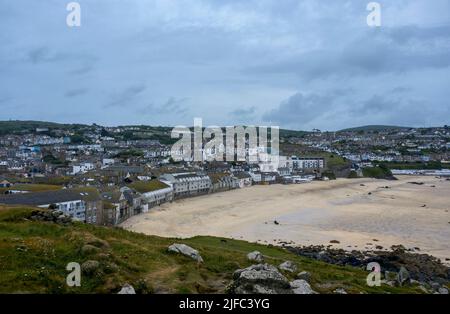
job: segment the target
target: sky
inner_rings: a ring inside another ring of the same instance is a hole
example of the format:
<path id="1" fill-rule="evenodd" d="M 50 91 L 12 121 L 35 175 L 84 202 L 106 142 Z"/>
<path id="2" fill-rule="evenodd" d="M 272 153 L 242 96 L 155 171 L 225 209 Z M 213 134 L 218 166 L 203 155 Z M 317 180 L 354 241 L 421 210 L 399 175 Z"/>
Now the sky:
<path id="1" fill-rule="evenodd" d="M 144 124 L 157 126 L 192 125 L 194 117 L 203 118 L 203 125 L 265 125 L 300 130 L 337 130 L 350 127 L 376 124 L 420 127 L 450 125 L 450 0 L 412 0 L 378 1 L 381 7 L 381 26 L 369 27 L 367 21 L 369 1 L 353 0 L 328 1 L 322 0 L 79 0 L 81 11 L 81 27 L 69 27 L 66 22 L 68 0 L 0 0 L 0 120 L 37 120 L 108 125 Z"/>

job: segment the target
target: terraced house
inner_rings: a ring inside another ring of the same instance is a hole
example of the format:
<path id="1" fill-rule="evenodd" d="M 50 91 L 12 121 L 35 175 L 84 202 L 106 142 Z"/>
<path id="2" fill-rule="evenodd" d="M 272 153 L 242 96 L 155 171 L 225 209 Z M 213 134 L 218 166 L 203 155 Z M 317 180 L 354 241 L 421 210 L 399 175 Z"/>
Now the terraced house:
<path id="1" fill-rule="evenodd" d="M 173 188 L 174 198 L 180 198 L 198 195 L 210 193 L 209 192 L 212 185 L 210 177 L 202 173 L 188 172 L 185 173 L 180 173 L 164 174 L 160 176 L 160 180 Z"/>

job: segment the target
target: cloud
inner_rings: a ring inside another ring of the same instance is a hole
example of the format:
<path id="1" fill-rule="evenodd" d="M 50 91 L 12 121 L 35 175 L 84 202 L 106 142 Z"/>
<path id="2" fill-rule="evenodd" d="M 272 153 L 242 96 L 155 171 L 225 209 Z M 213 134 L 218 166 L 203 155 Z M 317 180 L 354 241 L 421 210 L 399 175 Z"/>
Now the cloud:
<path id="1" fill-rule="evenodd" d="M 143 84 L 138 84 L 130 86 L 119 93 L 114 94 L 111 99 L 109 103 L 104 106 L 106 107 L 119 107 L 127 105 L 132 105 L 136 98 L 140 95 L 146 90 L 146 86 Z"/>
<path id="2" fill-rule="evenodd" d="M 167 101 L 159 105 L 151 104 L 138 110 L 138 113 L 146 115 L 183 115 L 187 112 L 188 108 L 186 107 L 186 103 L 188 100 L 188 98 L 180 98 L 178 99 L 174 97 L 170 97 Z"/>
<path id="3" fill-rule="evenodd" d="M 248 123 L 254 120 L 257 114 L 257 107 L 253 106 L 249 108 L 242 108 L 236 109 L 230 112 L 229 115 L 235 120 L 241 122 L 246 122 Z"/>
<path id="4" fill-rule="evenodd" d="M 324 94 L 320 95 L 314 94 L 304 94 L 299 92 L 293 95 L 281 103 L 278 107 L 267 112 L 263 116 L 263 120 L 282 125 L 289 125 L 299 127 L 312 121 L 326 112 L 331 106 L 333 102 L 333 98 L 329 95 Z"/>
<path id="5" fill-rule="evenodd" d="M 88 89 L 86 88 L 77 88 L 79 89 L 74 89 L 66 91 L 64 95 L 66 97 L 70 98 L 75 97 L 86 94 L 88 91 Z"/>

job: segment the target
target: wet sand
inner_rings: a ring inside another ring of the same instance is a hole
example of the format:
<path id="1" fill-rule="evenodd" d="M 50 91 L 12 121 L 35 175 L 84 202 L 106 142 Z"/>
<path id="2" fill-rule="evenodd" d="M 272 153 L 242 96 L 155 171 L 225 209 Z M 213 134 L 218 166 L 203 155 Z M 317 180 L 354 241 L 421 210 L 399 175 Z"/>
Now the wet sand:
<path id="1" fill-rule="evenodd" d="M 380 246 L 386 249 L 393 245 L 401 244 L 408 248 L 420 248 L 420 252 L 431 254 L 444 260 L 450 257 L 450 181 L 433 177 L 398 176 L 399 181 L 391 181 L 368 179 L 344 179 L 295 185 L 255 186 L 248 188 L 175 201 L 153 209 L 148 213 L 135 216 L 123 223 L 122 227 L 133 231 L 160 236 L 185 238 L 200 235 L 218 236 L 276 245 L 287 243 L 294 245 L 329 245 L 332 239 L 340 242 L 331 246 L 347 249 L 367 250 Z M 423 182 L 423 185 L 410 184 L 409 182 Z"/>

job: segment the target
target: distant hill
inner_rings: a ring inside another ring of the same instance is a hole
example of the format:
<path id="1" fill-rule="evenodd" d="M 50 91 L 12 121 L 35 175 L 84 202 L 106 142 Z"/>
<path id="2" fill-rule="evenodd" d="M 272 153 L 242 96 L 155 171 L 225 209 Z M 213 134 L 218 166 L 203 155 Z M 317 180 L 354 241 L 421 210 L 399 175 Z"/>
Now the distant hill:
<path id="1" fill-rule="evenodd" d="M 402 130 L 411 129 L 411 127 L 396 126 L 380 125 L 366 125 L 368 126 L 363 126 L 351 128 L 344 129 L 337 132 L 352 132 L 363 131 L 368 132 L 372 131 L 391 130 Z"/>

